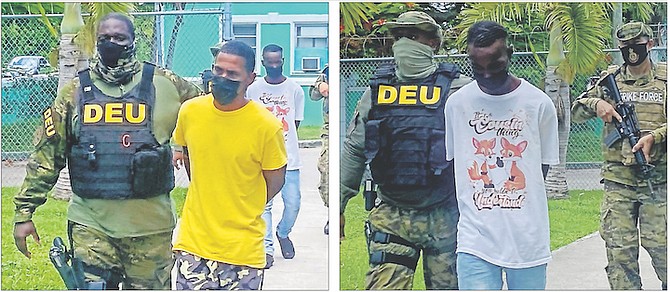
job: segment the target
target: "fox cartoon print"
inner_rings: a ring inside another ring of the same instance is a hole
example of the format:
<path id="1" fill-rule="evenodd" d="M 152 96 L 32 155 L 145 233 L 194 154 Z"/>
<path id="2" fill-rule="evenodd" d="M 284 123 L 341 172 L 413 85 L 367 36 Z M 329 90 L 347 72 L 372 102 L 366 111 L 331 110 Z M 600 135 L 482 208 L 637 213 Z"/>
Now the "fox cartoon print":
<path id="1" fill-rule="evenodd" d="M 522 153 L 526 148 L 528 144 L 528 141 L 523 141 L 515 145 L 509 142 L 506 138 L 502 137 L 501 142 L 502 149 L 500 153 L 504 162 L 504 167 L 507 173 L 508 177 L 507 181 L 504 182 L 504 189 L 510 191 L 521 190 L 526 187 L 525 175 L 518 166 L 517 163 L 522 157 Z"/>
<path id="2" fill-rule="evenodd" d="M 472 165 L 468 169 L 468 173 L 471 180 L 475 181 L 482 180 L 484 188 L 492 189 L 496 188 L 489 173 L 490 170 L 497 167 L 494 149 L 496 145 L 496 139 L 494 138 L 487 140 L 483 139 L 480 141 L 473 137 L 472 139 L 472 143 L 475 148 L 475 155 L 482 165 L 479 165 L 477 161 L 473 161 Z"/>

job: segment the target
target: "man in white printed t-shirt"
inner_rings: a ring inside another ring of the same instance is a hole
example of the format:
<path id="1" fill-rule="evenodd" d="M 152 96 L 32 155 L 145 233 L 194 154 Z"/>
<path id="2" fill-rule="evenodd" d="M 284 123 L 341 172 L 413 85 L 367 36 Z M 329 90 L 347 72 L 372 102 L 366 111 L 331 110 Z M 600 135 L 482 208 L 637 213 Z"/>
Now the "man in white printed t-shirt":
<path id="1" fill-rule="evenodd" d="M 247 97 L 263 105 L 277 117 L 282 122 L 286 149 L 288 157 L 288 162 L 284 186 L 281 190 L 281 195 L 284 205 L 281 221 L 277 224 L 276 235 L 281 247 L 282 255 L 285 259 L 292 259 L 295 255 L 294 245 L 288 236 L 295 223 L 300 207 L 301 196 L 300 191 L 300 175 L 299 168 L 301 167 L 298 150 L 298 143 L 297 130 L 304 115 L 304 92 L 300 85 L 283 75 L 282 67 L 284 63 L 282 48 L 275 44 L 270 44 L 264 47 L 262 54 L 262 63 L 266 70 L 266 77 L 257 80 L 247 88 Z M 262 216 L 266 223 L 265 249 L 266 253 L 266 269 L 271 267 L 274 261 L 273 254 L 274 254 L 271 211 L 273 202 L 269 201 Z"/>
<path id="2" fill-rule="evenodd" d="M 551 100 L 546 94 L 526 81 L 509 74 L 508 70 L 512 51 L 507 45 L 507 32 L 500 24 L 489 21 L 474 23 L 468 31 L 467 49 L 476 82 L 469 83 L 450 96 L 446 104 L 446 144 L 447 160 L 454 160 L 457 198 L 460 213 L 457 236 L 457 270 L 459 289 L 502 290 L 504 270 L 508 289 L 543 290 L 546 285 L 546 266 L 551 257 L 549 241 L 549 223 L 547 201 L 544 182 L 550 164 L 559 164 L 558 143 L 558 128 L 556 112 Z"/>

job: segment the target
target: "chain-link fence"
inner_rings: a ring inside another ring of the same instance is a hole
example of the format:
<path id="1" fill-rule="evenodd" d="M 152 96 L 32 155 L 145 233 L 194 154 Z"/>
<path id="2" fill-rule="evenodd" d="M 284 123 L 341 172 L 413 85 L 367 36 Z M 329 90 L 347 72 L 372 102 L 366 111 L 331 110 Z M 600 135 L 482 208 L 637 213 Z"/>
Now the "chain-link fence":
<path id="1" fill-rule="evenodd" d="M 2 95 L 1 143 L 2 151 L 2 186 L 16 186 L 22 184 L 26 159 L 34 148 L 33 143 L 34 133 L 41 121 L 41 115 L 46 108 L 51 105 L 57 94 L 58 79 L 57 48 L 59 39 L 51 34 L 36 15 L 3 15 L 1 35 Z M 172 70 L 189 81 L 199 82 L 199 72 L 211 66 L 212 57 L 208 47 L 221 41 L 224 33 L 223 21 L 224 11 L 220 10 L 196 11 L 142 12 L 132 14 L 135 28 L 137 57 L 141 61 L 148 61 Z M 49 15 L 48 18 L 55 28 L 60 26 L 62 15 Z M 181 170 L 177 176 L 177 185 L 187 185 L 187 179 Z M 48 59 L 54 59 L 50 65 Z"/>
<path id="2" fill-rule="evenodd" d="M 602 158 L 600 137 L 603 123 L 600 119 L 592 119 L 582 124 L 572 123 L 567 152 L 567 166 L 572 175 L 568 174 L 568 184 L 570 189 L 600 189 L 599 167 L 602 163 Z M 393 62 L 392 58 L 369 58 L 365 59 L 341 59 L 340 64 L 340 92 L 341 96 L 340 113 L 340 136 L 343 141 L 357 104 L 364 91 L 368 88 L 368 82 L 377 67 L 383 64 Z M 547 55 L 546 51 L 535 54 L 529 53 L 514 53 L 510 65 L 510 72 L 515 75 L 528 81 L 539 88 L 544 89 L 545 70 L 538 65 L 538 61 L 544 64 Z M 472 70 L 466 54 L 446 56 L 436 56 L 437 62 L 450 62 L 459 65 L 463 75 L 472 76 Z M 594 72 L 590 75 L 577 75 L 570 88 L 570 95 L 572 101 L 586 90 L 591 76 L 598 76 L 599 72 Z M 665 47 L 652 48 L 651 57 L 654 62 L 667 62 L 667 51 Z M 606 50 L 605 52 L 611 55 L 620 55 L 619 50 Z"/>

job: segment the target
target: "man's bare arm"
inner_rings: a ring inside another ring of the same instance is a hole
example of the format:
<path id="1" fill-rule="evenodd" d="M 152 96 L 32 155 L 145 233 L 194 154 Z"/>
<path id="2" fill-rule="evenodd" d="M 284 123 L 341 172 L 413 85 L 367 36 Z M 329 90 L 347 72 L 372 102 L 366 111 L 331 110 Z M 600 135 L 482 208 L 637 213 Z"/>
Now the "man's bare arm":
<path id="1" fill-rule="evenodd" d="M 264 179 L 265 179 L 267 187 L 267 203 L 280 191 L 284 184 L 286 171 L 286 165 L 278 169 L 274 170 L 264 170 L 262 171 Z"/>

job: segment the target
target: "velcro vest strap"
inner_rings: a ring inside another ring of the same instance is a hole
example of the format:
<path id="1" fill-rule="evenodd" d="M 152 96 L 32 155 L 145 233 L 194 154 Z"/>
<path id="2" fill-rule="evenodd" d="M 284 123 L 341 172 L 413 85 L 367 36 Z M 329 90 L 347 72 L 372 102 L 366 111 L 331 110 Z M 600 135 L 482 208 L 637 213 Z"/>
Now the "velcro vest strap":
<path id="1" fill-rule="evenodd" d="M 371 240 L 378 243 L 384 243 L 382 244 L 390 243 L 394 243 L 410 247 L 416 250 L 417 248 L 414 244 L 396 235 L 391 234 L 379 231 L 373 231 L 371 235 Z"/>
<path id="2" fill-rule="evenodd" d="M 141 98 L 143 99 L 150 95 L 151 88 L 153 79 L 155 66 L 153 64 L 145 62 L 143 68 L 139 91 L 140 97 Z"/>
<path id="3" fill-rule="evenodd" d="M 93 88 L 93 84 L 90 75 L 90 69 L 81 70 L 78 74 L 80 82 L 84 96 L 83 101 L 87 101 L 92 100 L 94 99 Z"/>
<path id="4" fill-rule="evenodd" d="M 377 88 L 381 84 L 388 84 L 392 82 L 395 77 L 395 66 L 394 62 L 389 64 L 383 64 L 378 67 L 375 71 L 373 75 L 370 79 L 369 84 L 372 88 Z"/>
<path id="5" fill-rule="evenodd" d="M 418 257 L 403 256 L 389 253 L 380 251 L 377 251 L 370 254 L 370 264 L 377 265 L 377 264 L 390 263 L 406 266 L 412 270 L 415 270 L 418 261 Z"/>

